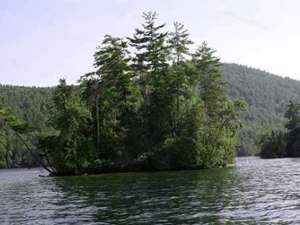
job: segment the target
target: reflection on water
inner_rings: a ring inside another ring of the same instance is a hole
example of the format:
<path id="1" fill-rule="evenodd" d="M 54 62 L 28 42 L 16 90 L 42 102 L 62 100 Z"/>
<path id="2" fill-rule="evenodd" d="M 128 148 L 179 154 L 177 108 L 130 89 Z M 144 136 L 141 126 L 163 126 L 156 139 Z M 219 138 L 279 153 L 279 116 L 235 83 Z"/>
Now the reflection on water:
<path id="1" fill-rule="evenodd" d="M 46 172 L 36 170 L 0 170 L 0 224 L 152 224 L 300 224 L 300 159 L 285 159 L 263 160 L 256 158 L 242 158 L 237 160 L 237 168 L 199 171 L 193 171 L 142 173 L 107 174 L 98 176 L 45 178 L 37 176 Z"/>

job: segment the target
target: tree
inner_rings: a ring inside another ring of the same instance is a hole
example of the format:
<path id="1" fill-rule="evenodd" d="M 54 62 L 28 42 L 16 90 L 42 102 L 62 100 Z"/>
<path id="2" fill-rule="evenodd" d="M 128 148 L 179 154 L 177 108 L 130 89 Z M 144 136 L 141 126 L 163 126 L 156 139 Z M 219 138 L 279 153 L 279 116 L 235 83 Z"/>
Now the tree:
<path id="1" fill-rule="evenodd" d="M 102 155 L 99 155 L 107 159 L 119 161 L 122 158 L 130 157 L 128 147 L 124 144 L 128 138 L 132 124 L 128 123 L 132 120 L 131 116 L 135 116 L 137 111 L 140 106 L 141 102 L 140 92 L 137 85 L 133 80 L 133 73 L 129 64 L 130 59 L 126 41 L 120 38 L 116 38 L 106 35 L 101 46 L 99 46 L 94 56 L 96 69 L 95 73 L 99 81 L 101 92 L 101 97 L 99 103 L 101 107 L 101 118 L 95 118 L 100 122 L 102 142 L 101 149 Z"/>
<path id="2" fill-rule="evenodd" d="M 169 42 L 172 48 L 173 60 L 173 62 L 178 63 L 184 61 L 185 61 L 186 57 L 190 55 L 189 49 L 189 45 L 191 45 L 194 43 L 189 39 L 189 35 L 188 30 L 185 29 L 183 24 L 182 24 L 178 22 L 174 22 L 174 32 L 171 32 L 170 35 Z"/>
<path id="3" fill-rule="evenodd" d="M 189 45 L 194 44 L 189 38 L 188 31 L 184 27 L 184 25 L 178 22 L 174 22 L 174 32 L 170 32 L 169 42 L 172 52 L 173 57 L 172 58 L 173 62 L 172 69 L 173 77 L 170 77 L 171 83 L 173 82 L 173 88 L 176 100 L 176 110 L 173 116 L 173 124 L 174 128 L 173 129 L 175 134 L 178 133 L 178 125 L 176 121 L 180 120 L 180 99 L 184 99 L 187 95 L 189 91 L 190 76 L 195 72 L 191 70 L 191 66 L 186 60 L 186 56 L 190 55 L 189 49 Z"/>
<path id="4" fill-rule="evenodd" d="M 235 155 L 234 147 L 236 143 L 236 135 L 238 130 L 241 126 L 241 122 L 239 120 L 239 113 L 246 107 L 242 100 L 233 101 L 228 98 L 226 94 L 226 83 L 222 75 L 220 59 L 215 56 L 215 51 L 208 47 L 206 42 L 204 42 L 193 55 L 192 61 L 197 70 L 196 76 L 193 79 L 196 85 L 199 89 L 199 93 L 204 105 L 205 116 L 204 135 L 202 140 L 205 147 L 202 154 L 205 158 L 205 165 L 202 167 L 212 167 L 225 166 L 222 164 L 232 163 Z"/>
<path id="5" fill-rule="evenodd" d="M 219 113 L 218 114 L 218 110 L 222 108 L 224 97 L 225 99 L 225 91 L 226 83 L 222 75 L 221 70 L 221 66 L 220 59 L 214 55 L 216 51 L 208 47 L 206 42 L 203 42 L 202 44 L 193 55 L 193 61 L 196 66 L 197 70 L 198 70 L 197 77 L 195 77 L 195 82 L 199 84 L 199 89 L 200 95 L 203 100 L 205 104 L 205 108 L 210 118 L 217 118 Z"/>
<path id="6" fill-rule="evenodd" d="M 273 131 L 273 130 L 269 133 L 263 135 L 260 140 L 259 145 L 260 143 L 261 149 L 260 156 L 263 158 L 267 158 L 290 157 L 300 157 L 300 125 L 299 127 L 300 119 L 300 105 L 290 100 L 285 113 L 285 116 L 288 120 L 285 126 L 287 129 L 287 131 Z"/>
<path id="7" fill-rule="evenodd" d="M 300 134 L 300 104 L 298 104 L 292 101 L 289 101 L 289 103 L 287 107 L 287 112 L 286 110 L 285 116 L 288 120 L 285 127 L 288 129 L 287 136 L 287 140 L 286 151 L 288 156 L 293 157 L 299 157 L 300 155 L 300 140 L 299 142 Z"/>
<path id="8" fill-rule="evenodd" d="M 56 175 L 75 174 L 79 174 L 88 169 L 95 156 L 93 145 L 93 141 L 90 137 L 91 129 L 90 131 L 91 115 L 84 104 L 81 101 L 73 86 L 67 85 L 65 80 L 60 80 L 60 83 L 54 92 L 52 99 L 52 103 L 49 107 L 50 115 L 49 124 L 56 130 L 55 134 L 40 136 L 38 147 L 42 149 L 48 163 L 53 170 L 52 174 Z"/>
<path id="9" fill-rule="evenodd" d="M 289 103 L 287 107 L 287 112 L 286 110 L 285 116 L 288 120 L 288 123 L 286 124 L 286 128 L 290 130 L 296 129 L 295 128 L 300 126 L 300 104 L 298 104 L 292 101 L 289 101 Z"/>
<path id="10" fill-rule="evenodd" d="M 90 111 L 95 125 L 91 125 L 93 126 L 93 137 L 95 137 L 96 141 L 96 146 L 95 144 L 96 151 L 99 155 L 101 152 L 101 124 L 100 126 L 101 120 L 100 121 L 101 115 L 101 103 L 100 105 L 102 94 L 102 85 L 100 77 L 94 72 L 91 72 L 84 75 L 80 78 L 80 83 L 81 97 L 86 104 Z"/>
<path id="11" fill-rule="evenodd" d="M 156 25 L 157 13 L 153 12 L 149 12 L 142 15 L 146 22 L 142 25 L 142 29 L 137 29 L 133 37 L 134 38 L 129 38 L 130 44 L 135 50 L 132 66 L 134 70 L 135 78 L 138 82 L 141 88 L 141 92 L 143 96 L 143 103 L 141 109 L 142 118 L 143 118 L 142 124 L 144 131 L 142 137 L 146 147 L 150 149 L 149 154 L 153 154 L 156 150 L 153 149 L 159 149 L 169 132 L 170 128 L 170 105 L 172 100 L 172 96 L 168 95 L 167 91 L 169 88 L 169 81 L 168 77 L 169 73 L 168 57 L 170 52 L 167 43 L 167 32 L 162 31 L 165 25 Z"/>
<path id="12" fill-rule="evenodd" d="M 259 143 L 261 146 L 261 148 L 260 157 L 265 158 L 278 158 L 285 157 L 287 156 L 286 147 L 286 134 L 283 132 L 282 131 L 278 132 L 271 131 L 270 133 L 267 133 L 262 136 L 259 141 Z"/>
<path id="13" fill-rule="evenodd" d="M 149 11 L 151 12 L 143 13 L 143 17 L 146 23 L 142 24 L 143 29 L 136 29 L 133 38 L 128 38 L 130 44 L 135 50 L 134 54 L 132 67 L 134 68 L 135 74 L 139 81 L 144 99 L 148 97 L 151 89 L 152 82 L 157 81 L 159 72 L 167 67 L 167 57 L 169 53 L 168 46 L 164 43 L 166 42 L 167 32 L 160 31 L 165 27 L 165 24 L 157 25 L 156 26 L 157 14 L 158 13 Z"/>

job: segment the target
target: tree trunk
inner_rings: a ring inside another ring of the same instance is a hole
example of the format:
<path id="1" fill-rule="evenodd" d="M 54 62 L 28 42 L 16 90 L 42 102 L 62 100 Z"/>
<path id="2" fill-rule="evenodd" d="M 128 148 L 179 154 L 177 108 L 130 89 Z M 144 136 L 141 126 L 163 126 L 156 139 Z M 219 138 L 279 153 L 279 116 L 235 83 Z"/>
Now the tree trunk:
<path id="1" fill-rule="evenodd" d="M 100 115 L 99 100 L 99 95 L 97 95 L 95 103 L 96 105 L 95 104 L 96 112 L 96 142 L 98 154 L 100 151 L 101 142 L 100 137 Z"/>
<path id="2" fill-rule="evenodd" d="M 40 158 L 36 152 L 35 152 L 31 149 L 23 138 L 20 134 L 16 133 L 17 136 L 21 141 L 24 145 L 27 150 L 33 157 L 37 162 L 37 163 L 51 174 L 54 172 L 55 171 L 53 171 L 47 167 L 48 166 L 44 164 L 44 163 Z"/>

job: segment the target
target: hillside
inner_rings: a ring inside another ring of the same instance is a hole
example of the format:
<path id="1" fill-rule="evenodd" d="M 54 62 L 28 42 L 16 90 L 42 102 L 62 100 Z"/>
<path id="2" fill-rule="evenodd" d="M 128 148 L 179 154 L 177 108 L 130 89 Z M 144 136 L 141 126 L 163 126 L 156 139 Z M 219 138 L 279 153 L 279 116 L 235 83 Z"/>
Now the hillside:
<path id="1" fill-rule="evenodd" d="M 239 145 L 238 154 L 243 155 L 255 154 L 257 150 L 255 143 L 260 134 L 270 129 L 284 129 L 283 125 L 285 120 L 283 116 L 285 107 L 289 100 L 300 99 L 300 81 L 293 80 L 288 78 L 284 78 L 259 70 L 235 64 L 223 64 L 224 75 L 229 84 L 229 93 L 231 96 L 244 98 L 248 104 L 248 110 L 243 114 L 243 118 L 245 125 L 240 135 L 241 140 Z M 0 85 L 0 105 L 11 107 L 16 112 L 19 117 L 29 121 L 33 129 L 43 130 L 47 129 L 46 123 L 47 117 L 47 113 L 45 106 L 49 97 L 51 92 L 51 88 L 23 87 L 4 85 Z M 16 141 L 11 134 L 6 134 L 5 138 L 0 139 L 0 167 L 17 167 L 27 165 L 35 166 L 30 157 L 22 148 L 22 145 Z"/>
<path id="2" fill-rule="evenodd" d="M 46 124 L 47 118 L 46 104 L 50 95 L 51 89 L 49 88 L 25 87 L 5 85 L 0 85 L 0 106 L 10 107 L 16 114 L 20 118 L 29 121 L 30 127 L 33 130 L 41 131 L 45 131 L 47 128 Z M 36 166 L 32 159 L 30 155 L 23 149 L 23 144 L 19 143 L 18 139 L 11 133 L 0 131 L 0 168 L 6 168 L 28 166 Z M 31 137 L 27 137 L 28 139 Z"/>
<path id="3" fill-rule="evenodd" d="M 255 144 L 256 137 L 267 130 L 272 129 L 284 129 L 283 125 L 285 121 L 284 114 L 288 100 L 295 100 L 300 98 L 300 81 L 293 80 L 289 78 L 284 78 L 268 73 L 264 71 L 235 64 L 224 64 L 224 74 L 225 78 L 229 83 L 229 95 L 237 97 L 235 96 L 243 97 L 248 104 L 248 110 L 244 113 L 243 118 L 245 122 L 245 126 L 241 135 L 241 145 L 239 153 L 240 155 L 249 154 L 254 154 L 257 152 L 257 148 Z"/>

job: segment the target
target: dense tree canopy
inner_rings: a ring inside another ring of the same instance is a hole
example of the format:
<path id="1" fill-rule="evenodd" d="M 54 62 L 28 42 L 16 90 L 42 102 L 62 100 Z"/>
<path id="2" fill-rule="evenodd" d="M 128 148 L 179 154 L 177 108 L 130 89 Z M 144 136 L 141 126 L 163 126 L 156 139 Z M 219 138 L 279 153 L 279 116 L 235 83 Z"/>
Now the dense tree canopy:
<path id="1" fill-rule="evenodd" d="M 157 24 L 157 14 L 153 12 L 143 13 L 144 22 L 141 28 L 135 30 L 133 37 L 121 38 L 106 35 L 94 55 L 95 63 L 95 70 L 81 77 L 79 86 L 67 85 L 65 80 L 61 80 L 59 85 L 55 89 L 51 99 L 46 108 L 49 116 L 47 132 L 38 132 L 37 150 L 54 175 L 93 173 L 108 171 L 135 170 L 157 170 L 209 168 L 223 167 L 234 162 L 237 132 L 241 126 L 238 113 L 245 107 L 241 100 L 231 100 L 226 93 L 226 83 L 223 79 L 220 60 L 215 55 L 215 51 L 207 46 L 205 42 L 194 52 L 189 51 L 191 43 L 187 30 L 179 23 L 174 23 L 174 31 L 169 33 L 165 31 L 165 24 Z"/>

